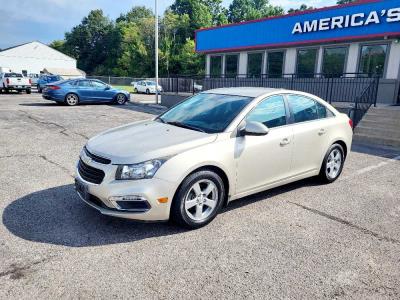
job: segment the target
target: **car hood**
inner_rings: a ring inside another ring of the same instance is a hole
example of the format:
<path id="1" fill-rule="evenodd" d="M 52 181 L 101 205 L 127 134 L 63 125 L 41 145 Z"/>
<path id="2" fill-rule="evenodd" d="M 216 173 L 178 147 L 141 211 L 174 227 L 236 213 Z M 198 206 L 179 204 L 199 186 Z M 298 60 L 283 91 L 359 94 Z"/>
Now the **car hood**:
<path id="1" fill-rule="evenodd" d="M 87 149 L 94 154 L 111 159 L 113 164 L 130 164 L 142 162 L 152 159 L 162 158 L 172 156 L 198 146 L 213 142 L 217 138 L 217 134 L 209 134 L 166 124 L 151 120 L 152 121 L 143 121 L 130 124 L 115 128 L 102 133 L 90 139 L 87 144 Z"/>

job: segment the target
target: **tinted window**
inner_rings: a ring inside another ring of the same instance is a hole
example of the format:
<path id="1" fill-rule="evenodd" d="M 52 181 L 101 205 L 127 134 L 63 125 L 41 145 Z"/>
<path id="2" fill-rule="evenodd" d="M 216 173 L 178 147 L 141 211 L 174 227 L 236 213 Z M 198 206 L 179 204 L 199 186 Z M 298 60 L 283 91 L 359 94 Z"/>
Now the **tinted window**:
<path id="1" fill-rule="evenodd" d="M 91 85 L 90 81 L 86 80 L 83 80 L 79 81 L 78 85 L 81 87 L 91 87 Z"/>
<path id="2" fill-rule="evenodd" d="M 246 105 L 252 101 L 252 98 L 239 96 L 214 94 L 204 93 L 200 93 L 179 104 L 159 117 L 166 123 L 177 122 L 187 126 L 191 126 L 209 133 L 215 133 L 224 131 L 227 127 Z"/>
<path id="3" fill-rule="evenodd" d="M 210 61 L 210 75 L 213 76 L 217 77 L 221 76 L 222 64 L 222 56 L 211 56 Z"/>
<path id="4" fill-rule="evenodd" d="M 92 85 L 96 88 L 100 88 L 104 89 L 106 86 L 105 84 L 97 81 L 92 81 Z"/>
<path id="5" fill-rule="evenodd" d="M 280 52 L 270 52 L 268 53 L 267 64 L 267 70 L 268 76 L 274 78 L 281 77 L 283 73 L 284 56 L 284 52 L 278 51 Z"/>
<path id="6" fill-rule="evenodd" d="M 337 48 L 328 48 L 324 49 L 323 64 L 323 72 L 326 77 L 339 77 L 343 75 L 347 53 L 347 48 L 345 47 L 339 47 Z"/>
<path id="7" fill-rule="evenodd" d="M 265 125 L 270 128 L 286 125 L 286 112 L 285 107 L 284 100 L 282 96 L 273 96 L 259 103 L 254 110 L 250 112 L 246 119 L 250 121 L 254 121 L 263 123 Z"/>
<path id="8" fill-rule="evenodd" d="M 293 114 L 294 122 L 296 123 L 309 121 L 313 120 L 318 119 L 318 111 L 316 102 L 311 99 L 308 98 L 300 95 L 288 95 L 288 97 L 287 98 Z"/>
<path id="9" fill-rule="evenodd" d="M 386 59 L 388 45 L 369 45 L 367 46 L 363 46 L 361 50 L 361 56 L 359 70 L 360 73 L 374 74 L 382 76 L 383 75 Z"/>
<path id="10" fill-rule="evenodd" d="M 23 77 L 22 74 L 16 73 L 6 73 L 4 77 L 15 78 L 21 78 Z"/>
<path id="11" fill-rule="evenodd" d="M 297 72 L 300 77 L 313 77 L 315 72 L 316 61 L 317 57 L 317 49 L 305 49 L 301 50 L 298 50 L 297 57 Z"/>
<path id="12" fill-rule="evenodd" d="M 228 77 L 234 77 L 237 75 L 238 63 L 238 55 L 226 55 L 225 60 L 225 75 Z"/>
<path id="13" fill-rule="evenodd" d="M 263 59 L 263 53 L 252 53 L 248 54 L 248 70 L 247 72 L 249 77 L 260 77 L 261 73 L 262 73 Z"/>

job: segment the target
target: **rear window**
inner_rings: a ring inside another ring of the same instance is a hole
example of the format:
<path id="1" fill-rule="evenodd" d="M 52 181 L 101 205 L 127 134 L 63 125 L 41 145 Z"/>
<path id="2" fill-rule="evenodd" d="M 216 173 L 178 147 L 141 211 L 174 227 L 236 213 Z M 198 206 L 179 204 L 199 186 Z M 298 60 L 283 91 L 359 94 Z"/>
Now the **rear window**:
<path id="1" fill-rule="evenodd" d="M 53 82 L 56 81 L 62 80 L 61 79 L 61 77 L 59 76 L 49 76 L 48 79 Z"/>
<path id="2" fill-rule="evenodd" d="M 23 77 L 22 74 L 16 73 L 7 73 L 6 72 L 5 77 L 12 78 L 21 78 Z"/>

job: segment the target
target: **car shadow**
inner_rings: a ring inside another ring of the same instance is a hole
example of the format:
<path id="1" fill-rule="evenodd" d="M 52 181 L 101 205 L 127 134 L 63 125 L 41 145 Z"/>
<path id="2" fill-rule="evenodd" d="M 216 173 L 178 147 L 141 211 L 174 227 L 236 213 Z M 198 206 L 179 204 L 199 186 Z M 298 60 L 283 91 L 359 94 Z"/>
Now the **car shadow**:
<path id="1" fill-rule="evenodd" d="M 124 105 L 113 105 L 113 107 L 128 110 L 137 112 L 150 114 L 155 115 L 159 115 L 168 109 L 162 106 L 153 104 L 149 104 L 134 102 L 130 101 L 132 102 L 129 102 Z"/>
<path id="2" fill-rule="evenodd" d="M 369 143 L 370 144 L 361 143 L 357 142 L 359 143 L 353 143 L 351 151 L 353 152 L 370 155 L 391 159 L 400 155 L 400 148 L 391 146 L 380 145 Z"/>
<path id="3" fill-rule="evenodd" d="M 4 211 L 2 217 L 3 224 L 14 235 L 29 241 L 74 247 L 85 247 L 132 242 L 154 237 L 165 236 L 183 233 L 187 230 L 170 223 L 142 223 L 130 220 L 104 216 L 81 201 L 76 194 L 72 184 L 56 187 L 32 193 L 16 200 L 7 206 Z M 314 181 L 304 180 L 299 182 L 240 199 L 232 202 L 220 212 L 224 213 L 256 202 L 307 185 L 312 185 Z"/>
<path id="4" fill-rule="evenodd" d="M 50 102 L 52 103 L 22 103 L 18 104 L 21 106 L 36 107 L 41 107 L 46 106 L 44 107 L 52 106 L 56 107 L 61 106 L 55 102 Z"/>

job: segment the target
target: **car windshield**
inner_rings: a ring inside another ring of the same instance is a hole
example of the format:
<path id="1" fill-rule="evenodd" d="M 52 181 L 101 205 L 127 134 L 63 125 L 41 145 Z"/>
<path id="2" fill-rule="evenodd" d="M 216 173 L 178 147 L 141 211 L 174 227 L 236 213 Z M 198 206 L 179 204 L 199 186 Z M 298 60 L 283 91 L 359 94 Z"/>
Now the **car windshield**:
<path id="1" fill-rule="evenodd" d="M 6 72 L 5 77 L 14 78 L 21 78 L 23 77 L 22 74 L 16 73 L 7 73 Z"/>
<path id="2" fill-rule="evenodd" d="M 233 95 L 226 95 L 207 93 L 200 93 L 177 105 L 157 118 L 162 122 L 177 126 L 183 127 L 208 133 L 216 133 L 223 132 L 244 107 L 251 102 L 253 98 Z"/>

